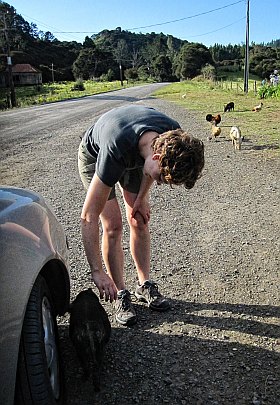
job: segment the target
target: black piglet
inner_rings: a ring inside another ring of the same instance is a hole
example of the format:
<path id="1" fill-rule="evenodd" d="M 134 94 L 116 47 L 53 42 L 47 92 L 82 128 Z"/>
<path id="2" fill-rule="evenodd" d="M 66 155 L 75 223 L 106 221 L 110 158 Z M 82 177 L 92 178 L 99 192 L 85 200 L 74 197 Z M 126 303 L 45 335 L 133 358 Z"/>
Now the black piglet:
<path id="1" fill-rule="evenodd" d="M 110 338 L 111 332 L 111 325 L 106 312 L 95 293 L 90 289 L 80 292 L 69 308 L 70 316 L 69 336 L 75 348 L 84 373 L 84 379 L 87 380 L 91 377 L 95 391 L 100 391 L 100 371 L 104 355 L 104 349 Z"/>
<path id="2" fill-rule="evenodd" d="M 234 110 L 234 102 L 229 102 L 229 103 L 225 105 L 224 110 L 224 112 L 230 111 Z"/>

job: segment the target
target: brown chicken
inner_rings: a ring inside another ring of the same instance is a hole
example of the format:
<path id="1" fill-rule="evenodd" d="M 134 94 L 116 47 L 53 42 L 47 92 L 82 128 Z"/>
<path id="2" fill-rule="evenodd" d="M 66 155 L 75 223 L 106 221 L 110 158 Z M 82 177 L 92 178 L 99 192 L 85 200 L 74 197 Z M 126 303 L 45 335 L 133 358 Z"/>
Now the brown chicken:
<path id="1" fill-rule="evenodd" d="M 214 116 L 211 114 L 207 114 L 206 116 L 206 120 L 214 125 L 216 125 L 220 123 L 221 121 L 221 116 L 222 115 L 218 114 L 215 116 Z"/>
<path id="2" fill-rule="evenodd" d="M 212 125 L 211 131 L 211 135 L 208 136 L 207 139 L 210 140 L 213 138 L 216 139 L 216 137 L 218 137 L 221 133 L 221 128 L 214 125 Z"/>
<path id="3" fill-rule="evenodd" d="M 214 139 L 221 134 L 221 128 L 219 127 L 213 126 L 212 129 L 212 135 L 214 138 Z"/>

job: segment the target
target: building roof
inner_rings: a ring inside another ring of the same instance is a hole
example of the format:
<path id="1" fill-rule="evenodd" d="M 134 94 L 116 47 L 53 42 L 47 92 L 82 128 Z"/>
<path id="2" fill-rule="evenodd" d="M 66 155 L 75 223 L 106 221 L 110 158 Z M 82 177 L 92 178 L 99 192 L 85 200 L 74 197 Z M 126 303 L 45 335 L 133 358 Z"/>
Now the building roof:
<path id="1" fill-rule="evenodd" d="M 15 73 L 40 73 L 40 71 L 29 64 L 17 64 L 13 66 L 12 67 L 12 72 Z"/>

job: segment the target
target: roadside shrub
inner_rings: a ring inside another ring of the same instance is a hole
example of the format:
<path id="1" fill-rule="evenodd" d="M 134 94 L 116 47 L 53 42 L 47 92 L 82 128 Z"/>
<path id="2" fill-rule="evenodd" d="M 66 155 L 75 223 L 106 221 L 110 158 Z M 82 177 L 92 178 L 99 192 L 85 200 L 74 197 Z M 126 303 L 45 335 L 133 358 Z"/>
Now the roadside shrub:
<path id="1" fill-rule="evenodd" d="M 261 86 L 258 90 L 258 95 L 261 99 L 268 98 L 280 98 L 280 86 L 264 85 L 265 86 Z"/>
<path id="2" fill-rule="evenodd" d="M 202 67 L 201 71 L 201 75 L 202 75 L 204 79 L 214 80 L 216 75 L 216 70 L 214 66 L 208 63 L 203 67 Z"/>
<path id="3" fill-rule="evenodd" d="M 107 73 L 105 73 L 100 76 L 100 80 L 104 82 L 108 82 L 113 81 L 114 77 L 114 73 L 112 69 L 110 69 L 112 68 L 108 69 Z"/>
<path id="4" fill-rule="evenodd" d="M 8 108 L 7 102 L 0 100 L 0 110 L 4 110 Z"/>
<path id="5" fill-rule="evenodd" d="M 136 68 L 130 68 L 125 70 L 124 75 L 127 80 L 131 80 L 134 81 L 138 79 L 138 73 Z"/>
<path id="6" fill-rule="evenodd" d="M 138 79 L 142 81 L 146 81 L 148 82 L 151 77 L 150 70 L 145 66 L 140 66 L 137 71 L 138 77 Z"/>
<path id="7" fill-rule="evenodd" d="M 82 79 L 77 79 L 72 88 L 70 89 L 73 91 L 84 91 L 85 89 L 85 87 Z"/>

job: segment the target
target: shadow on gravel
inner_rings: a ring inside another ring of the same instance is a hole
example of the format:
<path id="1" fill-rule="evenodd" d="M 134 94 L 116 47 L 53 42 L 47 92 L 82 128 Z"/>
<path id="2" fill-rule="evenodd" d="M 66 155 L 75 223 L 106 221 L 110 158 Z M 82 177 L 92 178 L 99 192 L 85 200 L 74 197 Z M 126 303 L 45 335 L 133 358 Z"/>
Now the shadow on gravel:
<path id="1" fill-rule="evenodd" d="M 229 330 L 260 336 L 277 339 L 280 338 L 280 325 L 269 324 L 247 318 L 254 317 L 260 317 L 265 319 L 272 318 L 280 318 L 280 307 L 249 305 L 217 304 L 213 304 L 190 304 L 190 313 L 182 320 L 187 323 L 199 325 L 222 330 Z M 192 311 L 216 311 L 215 316 L 204 316 L 191 314 Z M 224 313 L 226 317 L 222 317 Z"/>
<path id="2" fill-rule="evenodd" d="M 277 150 L 280 148 L 279 145 L 280 144 L 258 144 L 257 146 L 255 143 L 254 145 L 252 140 L 248 138 L 245 138 L 244 143 L 245 148 L 248 150 L 257 150 L 255 151 L 262 150 Z"/>
<path id="3" fill-rule="evenodd" d="M 243 141 L 242 146 L 242 150 L 254 150 L 258 151 L 267 150 L 279 150 L 280 147 L 279 144 L 257 144 L 259 145 L 254 144 L 252 140 L 246 137 Z M 221 143 L 225 142 L 229 143 L 233 142 L 226 135 L 222 135 L 215 139 L 212 139 L 208 142 L 215 143 Z"/>
<path id="4" fill-rule="evenodd" d="M 172 300 L 172 310 L 166 313 L 154 313 L 142 304 L 135 305 L 138 316 L 138 322 L 134 327 L 128 328 L 117 326 L 112 318 L 112 336 L 107 348 L 101 375 L 101 393 L 94 393 L 90 382 L 82 382 L 82 375 L 74 350 L 68 337 L 68 328 L 64 326 L 59 327 L 63 355 L 66 367 L 66 381 L 69 405 L 102 404 L 110 405 L 119 403 L 134 404 L 205 404 L 209 405 L 226 404 L 279 404 L 280 382 L 280 365 L 279 346 L 277 354 L 277 341 L 279 345 L 280 330 L 279 323 L 280 307 L 219 303 L 188 303 L 177 300 Z M 265 340 L 268 350 L 262 347 Z"/>
<path id="5" fill-rule="evenodd" d="M 266 144 L 262 145 L 255 145 L 249 149 L 256 150 L 275 150 L 279 149 L 279 145 L 275 144 Z"/>

